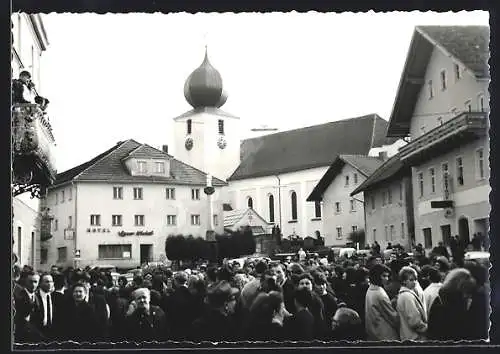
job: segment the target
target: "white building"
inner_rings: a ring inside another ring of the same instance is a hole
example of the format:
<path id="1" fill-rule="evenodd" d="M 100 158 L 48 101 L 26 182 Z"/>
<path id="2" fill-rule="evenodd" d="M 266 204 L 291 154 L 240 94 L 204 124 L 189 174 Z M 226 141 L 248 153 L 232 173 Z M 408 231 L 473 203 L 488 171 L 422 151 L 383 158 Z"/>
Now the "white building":
<path id="1" fill-rule="evenodd" d="M 15 13 L 11 15 L 11 38 L 12 42 L 11 51 L 11 73 L 13 79 L 18 77 L 21 70 L 26 70 L 30 72 L 37 92 L 41 92 L 41 89 L 43 81 L 40 73 L 40 69 L 42 64 L 42 54 L 48 47 L 48 41 L 46 32 L 43 23 L 42 15 L 38 14 Z M 38 215 L 39 202 L 38 199 L 31 199 L 30 193 L 26 193 L 18 195 L 14 198 L 12 203 L 13 209 L 13 227 L 12 231 L 14 243 L 12 252 L 18 256 L 21 265 L 27 264 L 36 268 L 39 257 L 40 231 L 40 219 Z"/>
<path id="2" fill-rule="evenodd" d="M 52 232 L 53 237 L 42 245 L 48 252 L 47 265 L 57 264 L 61 266 L 111 264 L 121 268 L 134 267 L 147 261 L 163 259 L 165 252 L 165 239 L 172 234 L 180 234 L 204 237 L 209 229 L 221 234 L 223 230 L 222 203 L 219 189 L 227 183 L 213 177 L 212 184 L 216 191 L 209 198 L 204 192 L 207 182 L 207 174 L 176 159 L 164 152 L 132 140 L 128 140 L 119 143 L 91 160 L 70 170 L 59 174 L 55 184 L 50 188 L 44 203 L 53 217 Z"/>
<path id="3" fill-rule="evenodd" d="M 322 234 L 325 240 L 325 245 L 330 246 L 338 246 L 345 245 L 349 241 L 349 235 L 351 232 L 360 231 L 365 229 L 365 202 L 362 198 L 350 196 L 350 193 L 358 186 L 365 181 L 367 177 L 373 173 L 383 162 L 382 158 L 358 155 L 339 155 L 315 187 L 310 195 L 308 196 L 307 201 L 315 203 L 315 208 L 322 208 L 324 212 L 322 230 Z"/>

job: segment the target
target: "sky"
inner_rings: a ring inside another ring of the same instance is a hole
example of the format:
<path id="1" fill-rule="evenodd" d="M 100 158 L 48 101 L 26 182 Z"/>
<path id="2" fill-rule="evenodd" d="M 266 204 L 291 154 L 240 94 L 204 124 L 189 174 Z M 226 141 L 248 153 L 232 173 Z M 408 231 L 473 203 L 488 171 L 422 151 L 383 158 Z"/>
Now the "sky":
<path id="1" fill-rule="evenodd" d="M 57 171 L 62 172 L 90 159 L 121 141 L 131 138 L 154 146 L 169 145 L 169 153 L 174 154 L 173 118 L 191 109 L 184 97 L 183 89 L 186 77 L 202 63 L 206 43 L 211 64 L 221 73 L 228 100 L 221 109 L 241 118 L 245 137 L 252 137 L 250 129 L 265 125 L 282 131 L 374 113 L 385 119 L 389 118 L 413 31 L 416 25 L 488 25 L 489 15 L 483 11 L 451 13 L 411 12 L 373 13 L 332 13 L 204 14 L 49 14 L 43 16 L 49 42 L 48 49 L 42 54 L 40 94 L 50 99 L 48 111 L 57 144 L 56 151 Z"/>

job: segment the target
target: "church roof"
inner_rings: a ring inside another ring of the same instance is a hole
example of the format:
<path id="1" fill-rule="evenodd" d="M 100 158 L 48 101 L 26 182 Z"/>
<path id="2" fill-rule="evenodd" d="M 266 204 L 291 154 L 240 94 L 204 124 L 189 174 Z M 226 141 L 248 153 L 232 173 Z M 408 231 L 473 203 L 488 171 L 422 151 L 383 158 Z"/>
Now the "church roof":
<path id="1" fill-rule="evenodd" d="M 368 155 L 371 148 L 392 144 L 396 139 L 386 139 L 387 122 L 376 114 L 370 114 L 364 116 L 348 119 L 272 134 L 250 139 L 244 140 L 241 147 L 241 162 L 228 181 L 267 176 L 298 171 L 318 167 L 325 167 L 330 165 L 339 154 L 360 155 Z"/>
<path id="2" fill-rule="evenodd" d="M 170 156 L 162 151 L 145 144 L 141 144 L 132 139 L 118 143 L 114 146 L 90 160 L 67 171 L 60 173 L 56 176 L 55 186 L 71 181 L 93 181 L 112 182 L 161 183 L 179 185 L 189 185 L 206 186 L 207 174 Z M 128 171 L 123 161 L 131 156 L 143 158 L 167 158 L 170 162 L 170 176 L 132 176 Z M 227 183 L 214 177 L 212 182 L 215 187 L 228 185 Z"/>
<path id="3" fill-rule="evenodd" d="M 310 195 L 308 196 L 307 201 L 321 201 L 323 194 L 333 181 L 340 173 L 346 164 L 350 165 L 366 177 L 371 175 L 383 162 L 380 158 L 360 155 L 339 155 L 314 188 Z"/>
<path id="4" fill-rule="evenodd" d="M 265 223 L 268 224 L 263 217 L 258 214 L 254 209 L 250 208 L 245 208 L 247 209 L 239 209 L 235 210 L 227 211 L 224 212 L 224 228 L 229 228 L 234 225 L 250 213 L 254 216 L 261 220 Z"/>

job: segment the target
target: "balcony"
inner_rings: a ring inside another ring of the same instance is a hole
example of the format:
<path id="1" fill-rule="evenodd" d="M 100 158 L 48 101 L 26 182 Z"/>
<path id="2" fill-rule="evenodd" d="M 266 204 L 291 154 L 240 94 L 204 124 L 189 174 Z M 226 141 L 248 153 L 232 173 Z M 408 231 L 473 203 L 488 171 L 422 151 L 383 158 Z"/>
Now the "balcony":
<path id="1" fill-rule="evenodd" d="M 24 103 L 20 103 L 12 105 L 12 149 L 14 174 L 13 178 L 14 182 L 14 193 L 19 194 L 30 189 L 33 186 L 40 186 L 43 190 L 55 180 L 56 172 L 54 154 L 55 141 L 49 121 L 45 112 L 41 110 L 38 104 Z"/>
<path id="2" fill-rule="evenodd" d="M 488 116 L 486 112 L 462 112 L 462 113 L 440 126 L 432 130 L 407 144 L 399 150 L 401 161 L 408 164 L 414 165 L 418 165 L 467 143 L 487 135 L 487 118 Z"/>

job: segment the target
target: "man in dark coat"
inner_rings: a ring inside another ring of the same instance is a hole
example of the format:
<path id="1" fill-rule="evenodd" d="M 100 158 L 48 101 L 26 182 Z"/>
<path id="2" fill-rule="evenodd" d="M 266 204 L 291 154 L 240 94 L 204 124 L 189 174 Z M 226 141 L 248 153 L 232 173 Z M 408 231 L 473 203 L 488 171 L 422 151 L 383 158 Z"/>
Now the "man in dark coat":
<path id="1" fill-rule="evenodd" d="M 35 292 L 34 310 L 31 316 L 30 322 L 46 337 L 51 339 L 54 338 L 54 315 L 56 312 L 54 305 L 54 300 L 52 294 L 54 286 L 52 275 L 48 273 L 45 273 L 40 276 L 40 281 L 38 289 Z"/>
<path id="2" fill-rule="evenodd" d="M 314 339 L 315 320 L 314 317 L 309 310 L 312 302 L 312 294 L 310 290 L 305 288 L 296 291 L 294 295 L 294 300 L 296 312 L 293 316 L 284 321 L 284 330 L 289 340 L 301 340 L 308 341 Z"/>
<path id="3" fill-rule="evenodd" d="M 139 288 L 134 291 L 133 296 L 133 300 L 127 313 L 126 322 L 126 326 L 127 340 L 138 342 L 145 341 L 163 341 L 168 339 L 165 313 L 161 308 L 150 304 L 150 290 L 146 288 Z"/>
<path id="4" fill-rule="evenodd" d="M 195 300 L 188 288 L 188 276 L 186 272 L 180 271 L 175 274 L 174 279 L 175 290 L 170 296 L 165 298 L 166 304 L 164 308 L 167 315 L 172 340 L 185 340 L 192 324 L 195 319 L 197 314 L 194 313 L 195 308 Z"/>

